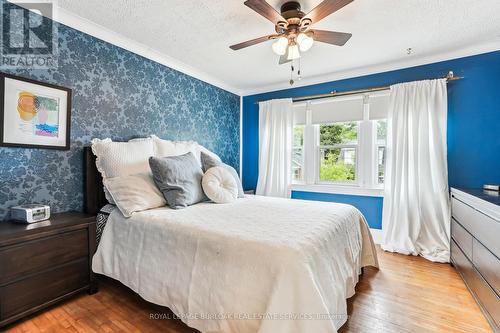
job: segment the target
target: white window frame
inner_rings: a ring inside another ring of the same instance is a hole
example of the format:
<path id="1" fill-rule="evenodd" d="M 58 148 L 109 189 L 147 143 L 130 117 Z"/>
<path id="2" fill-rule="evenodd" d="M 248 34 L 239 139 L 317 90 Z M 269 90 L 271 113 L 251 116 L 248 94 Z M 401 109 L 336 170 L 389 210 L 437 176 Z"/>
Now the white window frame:
<path id="1" fill-rule="evenodd" d="M 383 142 L 385 143 L 380 143 L 378 142 L 377 133 L 377 121 L 380 120 L 387 120 L 385 119 L 378 119 L 371 122 L 373 122 L 373 126 L 374 154 L 374 163 L 375 163 L 373 167 L 374 173 L 373 178 L 374 176 L 374 184 L 376 187 L 383 188 L 384 184 L 378 182 L 378 150 L 381 146 L 385 148 L 386 155 L 387 153 L 387 139 Z M 385 179 L 385 172 L 384 174 L 384 181 Z"/>
<path id="2" fill-rule="evenodd" d="M 377 157 L 378 147 L 387 145 L 378 145 L 377 138 L 376 120 L 369 120 L 369 104 L 365 99 L 363 117 L 362 121 L 357 121 L 358 125 L 358 138 L 357 145 L 347 144 L 333 145 L 332 148 L 351 147 L 356 147 L 356 180 L 351 182 L 323 182 L 319 180 L 320 162 L 320 149 L 331 146 L 319 146 L 320 125 L 312 124 L 312 112 L 309 107 L 310 103 L 307 101 L 306 114 L 306 123 L 304 126 L 304 140 L 302 149 L 303 155 L 303 179 L 300 181 L 292 180 L 291 190 L 354 195 L 383 196 L 383 184 L 378 184 L 378 164 Z M 368 99 L 368 94 L 364 96 Z"/>
<path id="3" fill-rule="evenodd" d="M 293 161 L 293 153 L 295 149 L 299 149 L 300 148 L 302 152 L 302 169 L 303 167 L 302 174 L 303 178 L 305 175 L 305 169 L 304 165 L 305 161 L 304 155 L 305 149 L 305 124 L 303 125 L 296 125 L 299 126 L 304 126 L 304 128 L 302 144 L 301 146 L 293 145 L 292 146 L 292 163 Z M 292 183 L 303 183 L 303 180 L 297 180 L 293 179 L 293 168 L 291 168 L 292 172 Z M 292 142 L 295 143 L 294 139 Z"/>

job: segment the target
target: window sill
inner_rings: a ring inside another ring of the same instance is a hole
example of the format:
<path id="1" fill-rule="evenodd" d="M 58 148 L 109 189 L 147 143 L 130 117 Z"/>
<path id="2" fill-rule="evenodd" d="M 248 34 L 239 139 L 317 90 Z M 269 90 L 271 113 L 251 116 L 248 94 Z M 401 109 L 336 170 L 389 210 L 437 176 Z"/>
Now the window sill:
<path id="1" fill-rule="evenodd" d="M 308 192 L 327 193 L 334 194 L 355 195 L 364 196 L 379 197 L 383 197 L 384 190 L 381 188 L 363 188 L 358 186 L 352 185 L 343 185 L 321 184 L 293 184 L 289 187 L 291 191 L 303 191 Z"/>

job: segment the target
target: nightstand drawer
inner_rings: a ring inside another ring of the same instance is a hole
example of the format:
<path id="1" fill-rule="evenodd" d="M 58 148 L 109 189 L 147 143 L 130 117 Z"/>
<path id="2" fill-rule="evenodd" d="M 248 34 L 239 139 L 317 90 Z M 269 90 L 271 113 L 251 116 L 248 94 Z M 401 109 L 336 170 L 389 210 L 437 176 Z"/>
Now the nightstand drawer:
<path id="1" fill-rule="evenodd" d="M 28 274 L 84 257 L 88 257 L 88 232 L 86 228 L 36 240 L 22 243 L 12 246 L 0 250 L 0 285 L 3 285 L 11 281 L 22 277 Z"/>
<path id="2" fill-rule="evenodd" d="M 0 322 L 6 318 L 14 316 L 35 307 L 43 305 L 47 302 L 51 301 L 88 285 L 89 273 L 89 266 L 88 259 L 86 258 L 38 274 L 2 287 L 0 287 Z"/>

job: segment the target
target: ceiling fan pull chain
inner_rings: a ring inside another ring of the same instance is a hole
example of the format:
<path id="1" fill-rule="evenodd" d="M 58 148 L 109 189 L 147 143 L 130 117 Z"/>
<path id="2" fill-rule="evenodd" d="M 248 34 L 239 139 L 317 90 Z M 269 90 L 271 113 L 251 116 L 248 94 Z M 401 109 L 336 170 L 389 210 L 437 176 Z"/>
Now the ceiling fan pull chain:
<path id="1" fill-rule="evenodd" d="M 292 59 L 291 66 L 291 71 L 290 80 L 289 82 L 291 86 L 294 84 L 293 76 L 294 70 L 293 60 Z"/>

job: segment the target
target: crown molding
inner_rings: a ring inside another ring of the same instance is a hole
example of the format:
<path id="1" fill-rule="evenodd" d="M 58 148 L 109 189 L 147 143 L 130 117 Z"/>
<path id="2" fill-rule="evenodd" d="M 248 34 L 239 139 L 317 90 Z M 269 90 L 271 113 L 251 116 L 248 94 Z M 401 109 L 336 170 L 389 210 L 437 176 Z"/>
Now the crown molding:
<path id="1" fill-rule="evenodd" d="M 335 72 L 326 74 L 303 79 L 292 87 L 286 82 L 282 82 L 275 84 L 268 85 L 254 89 L 250 89 L 239 91 L 244 96 L 248 96 L 258 94 L 290 89 L 335 81 L 369 75 L 424 65 L 476 55 L 492 52 L 500 50 L 500 39 L 498 40 L 482 43 L 452 51 L 439 53 L 420 57 L 413 56 L 409 59 L 402 60 L 370 66 L 366 66 L 348 70 Z"/>
<path id="2" fill-rule="evenodd" d="M 118 33 L 73 13 L 63 8 L 56 6 L 53 20 L 57 22 L 119 47 L 153 61 L 202 81 L 240 96 L 241 91 L 204 72 L 160 52 L 139 42 L 126 37 Z M 19 3 L 15 0 L 6 0 L 8 1 L 22 7 L 22 3 Z"/>

